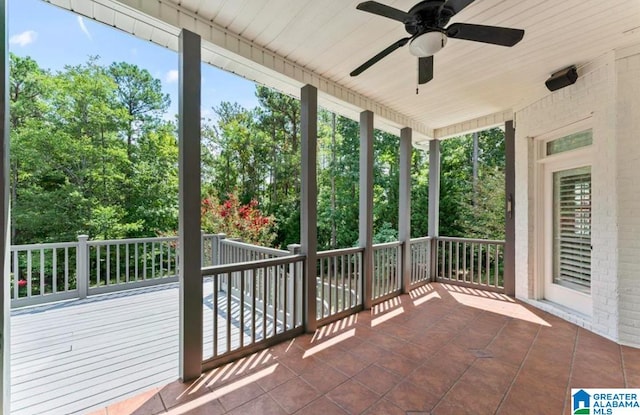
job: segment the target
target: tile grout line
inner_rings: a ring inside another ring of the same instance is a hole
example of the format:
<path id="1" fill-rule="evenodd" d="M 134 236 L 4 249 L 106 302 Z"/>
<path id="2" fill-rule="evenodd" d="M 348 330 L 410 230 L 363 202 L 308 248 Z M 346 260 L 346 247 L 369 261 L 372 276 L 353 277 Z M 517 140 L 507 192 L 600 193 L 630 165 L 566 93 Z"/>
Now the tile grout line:
<path id="1" fill-rule="evenodd" d="M 621 366 L 624 383 L 624 387 L 627 388 L 629 387 L 627 378 L 624 354 L 622 350 L 622 345 L 618 344 L 618 347 L 620 355 Z"/>
<path id="2" fill-rule="evenodd" d="M 469 370 L 475 363 L 479 359 L 475 356 L 471 363 L 460 375 L 447 390 L 439 399 L 433 407 L 432 410 L 437 408 L 440 404 L 446 397 L 453 388 L 458 384 L 460 380 Z M 469 326 L 473 322 L 479 319 L 486 311 L 481 311 L 483 312 L 477 314 L 475 318 L 470 321 L 467 325 L 463 326 L 462 330 L 463 329 Z M 447 343 L 445 345 L 452 343 L 456 338 L 462 335 L 461 333 L 460 335 L 453 338 Z M 420 369 L 418 368 L 413 371 Z"/>
<path id="3" fill-rule="evenodd" d="M 580 334 L 580 327 L 577 328 L 574 340 L 574 346 L 571 360 L 570 369 L 564 396 L 563 399 L 563 414 L 566 410 L 567 398 L 567 393 L 570 393 L 571 381 L 573 374 L 574 365 Z"/>
<path id="4" fill-rule="evenodd" d="M 495 414 L 497 414 L 503 405 L 507 397 L 511 391 L 526 361 L 530 354 L 543 326 L 539 325 L 535 335 L 520 365 L 519 366 L 517 371 L 514 377 L 506 391 L 503 396 L 498 406 L 495 411 Z"/>

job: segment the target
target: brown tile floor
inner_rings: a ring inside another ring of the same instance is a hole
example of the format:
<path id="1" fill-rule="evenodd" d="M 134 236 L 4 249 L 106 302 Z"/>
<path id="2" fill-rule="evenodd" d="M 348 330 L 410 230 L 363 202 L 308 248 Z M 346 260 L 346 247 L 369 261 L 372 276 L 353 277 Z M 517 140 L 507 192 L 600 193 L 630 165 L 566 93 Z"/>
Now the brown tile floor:
<path id="1" fill-rule="evenodd" d="M 640 387 L 640 350 L 621 346 L 549 314 L 522 304 L 502 295 L 441 284 L 430 284 L 380 305 L 368 312 L 363 312 L 319 329 L 314 335 L 305 335 L 206 373 L 198 380 L 189 384 L 173 383 L 111 406 L 95 413 L 105 415 L 128 414 L 298 414 L 302 415 L 361 414 L 433 414 L 569 414 L 569 395 L 571 387 Z"/>

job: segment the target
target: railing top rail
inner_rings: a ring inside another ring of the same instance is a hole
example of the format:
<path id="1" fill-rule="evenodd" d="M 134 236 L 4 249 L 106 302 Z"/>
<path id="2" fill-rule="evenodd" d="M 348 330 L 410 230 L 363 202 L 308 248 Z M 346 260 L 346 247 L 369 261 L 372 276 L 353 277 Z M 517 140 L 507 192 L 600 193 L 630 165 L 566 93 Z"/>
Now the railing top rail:
<path id="1" fill-rule="evenodd" d="M 211 266 L 202 268 L 201 273 L 203 277 L 224 274 L 234 272 L 239 272 L 254 269 L 272 266 L 283 265 L 297 262 L 306 258 L 306 255 L 290 255 L 288 256 L 240 263 L 236 264 Z"/>
<path id="2" fill-rule="evenodd" d="M 381 249 L 397 247 L 402 245 L 402 242 L 398 241 L 395 241 L 391 242 L 378 244 L 374 244 L 373 247 L 373 251 Z"/>
<path id="3" fill-rule="evenodd" d="M 336 256 L 352 254 L 364 252 L 364 248 L 360 247 L 354 247 L 350 248 L 347 248 L 330 250 L 326 251 L 321 251 L 317 253 L 317 259 L 332 257 Z"/>
<path id="4" fill-rule="evenodd" d="M 435 239 L 442 241 L 459 242 L 474 243 L 487 244 L 504 245 L 506 241 L 502 240 L 498 240 L 478 239 L 468 238 L 448 237 L 438 237 Z"/>
<path id="5" fill-rule="evenodd" d="M 430 236 L 425 236 L 427 237 L 411 238 L 410 241 L 412 243 L 417 243 L 424 242 L 428 241 L 432 239 Z"/>
<path id="6" fill-rule="evenodd" d="M 19 251 L 34 250 L 43 249 L 64 248 L 77 247 L 78 243 L 77 241 L 75 242 L 61 242 L 51 243 L 31 244 L 15 245 L 11 245 L 11 251 Z"/>
<path id="7" fill-rule="evenodd" d="M 264 247 L 243 242 L 226 239 L 222 239 L 220 243 L 227 245 L 234 246 L 257 252 L 276 256 L 281 257 L 290 255 L 290 251 L 281 250 L 273 248 Z"/>
<path id="8" fill-rule="evenodd" d="M 164 242 L 177 241 L 179 236 L 170 236 L 168 237 L 137 238 L 120 239 L 112 240 L 90 240 L 86 242 L 90 246 L 120 245 L 136 243 Z"/>

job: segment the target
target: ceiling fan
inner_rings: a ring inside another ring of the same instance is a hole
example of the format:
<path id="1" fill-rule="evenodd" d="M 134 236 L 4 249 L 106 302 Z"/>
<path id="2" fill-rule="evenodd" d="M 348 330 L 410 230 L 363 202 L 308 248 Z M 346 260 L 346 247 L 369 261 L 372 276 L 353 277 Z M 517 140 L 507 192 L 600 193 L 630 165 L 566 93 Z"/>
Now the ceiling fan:
<path id="1" fill-rule="evenodd" d="M 524 37 L 524 30 L 501 27 L 461 23 L 454 23 L 449 26 L 445 27 L 451 18 L 473 2 L 475 0 L 425 0 L 416 4 L 407 12 L 373 1 L 366 1 L 358 4 L 357 9 L 392 19 L 403 23 L 407 32 L 411 35 L 395 42 L 380 52 L 350 73 L 351 76 L 357 76 L 376 63 L 397 49 L 408 44 L 411 54 L 418 57 L 418 84 L 424 84 L 433 79 L 433 55 L 442 49 L 446 44 L 448 38 L 467 40 L 505 46 L 514 46 Z"/>

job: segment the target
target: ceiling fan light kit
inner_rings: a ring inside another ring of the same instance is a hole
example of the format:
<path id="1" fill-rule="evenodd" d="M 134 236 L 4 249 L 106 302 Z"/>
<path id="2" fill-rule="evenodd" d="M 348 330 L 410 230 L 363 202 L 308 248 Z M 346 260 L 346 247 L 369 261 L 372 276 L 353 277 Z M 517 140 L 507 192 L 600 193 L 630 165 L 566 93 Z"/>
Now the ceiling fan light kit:
<path id="1" fill-rule="evenodd" d="M 442 32 L 436 31 L 428 32 L 414 38 L 410 41 L 409 50 L 412 55 L 419 57 L 426 57 L 434 55 L 442 49 L 447 44 L 447 37 Z"/>
<path id="2" fill-rule="evenodd" d="M 475 0 L 424 0 L 416 4 L 407 12 L 373 1 L 366 1 L 358 4 L 357 9 L 401 22 L 410 36 L 400 39 L 383 50 L 351 72 L 350 76 L 357 76 L 376 63 L 397 49 L 409 43 L 409 49 L 411 54 L 418 57 L 418 83 L 423 84 L 430 81 L 433 77 L 433 55 L 445 47 L 448 38 L 460 39 L 510 47 L 518 43 L 524 37 L 524 30 L 501 27 L 461 23 L 455 23 L 445 28 L 450 19 Z"/>

